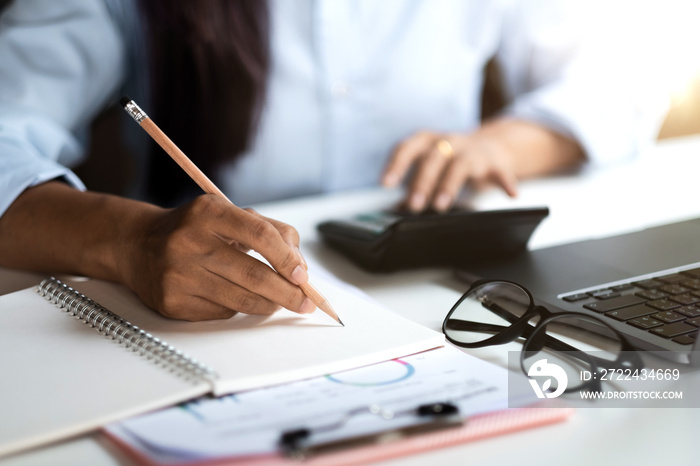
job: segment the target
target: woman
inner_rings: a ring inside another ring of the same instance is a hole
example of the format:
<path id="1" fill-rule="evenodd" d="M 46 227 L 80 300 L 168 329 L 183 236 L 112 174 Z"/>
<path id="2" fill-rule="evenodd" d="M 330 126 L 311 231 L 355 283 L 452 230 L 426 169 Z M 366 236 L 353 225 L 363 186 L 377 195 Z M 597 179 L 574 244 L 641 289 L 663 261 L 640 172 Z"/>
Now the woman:
<path id="1" fill-rule="evenodd" d="M 132 288 L 147 305 L 170 317 L 193 320 L 225 318 L 236 312 L 269 314 L 280 306 L 299 312 L 312 312 L 313 305 L 296 286 L 308 280 L 295 229 L 206 195 L 195 197 L 186 189 L 187 177 L 161 155 L 149 158 L 142 133 L 132 149 L 142 162 L 136 200 L 81 191 L 82 183 L 66 168 L 81 159 L 83 130 L 100 110 L 127 92 L 148 111 L 157 123 L 238 205 L 375 184 L 398 185 L 411 173 L 406 204 L 413 210 L 449 208 L 466 182 L 493 183 L 515 196 L 517 180 L 576 166 L 586 159 L 595 163 L 629 156 L 653 136 L 656 115 L 640 112 L 623 88 L 603 79 L 586 48 L 585 31 L 593 29 L 590 17 L 558 2 L 432 0 L 428 1 L 334 1 L 184 0 L 69 0 L 63 1 L 19 0 L 3 14 L 0 37 L 0 266 L 67 272 L 118 281 Z M 500 63 L 510 104 L 502 114 L 480 125 L 479 104 L 483 67 L 492 56 Z M 249 247 L 261 253 L 280 274 L 243 253 Z M 181 206 L 166 210 L 152 203 Z"/>

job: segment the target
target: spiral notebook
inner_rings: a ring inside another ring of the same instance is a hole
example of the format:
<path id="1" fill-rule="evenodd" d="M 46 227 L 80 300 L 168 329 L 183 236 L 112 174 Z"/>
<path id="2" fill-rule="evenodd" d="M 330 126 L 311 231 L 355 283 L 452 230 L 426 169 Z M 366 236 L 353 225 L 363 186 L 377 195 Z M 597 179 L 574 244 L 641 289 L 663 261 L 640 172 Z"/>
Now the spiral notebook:
<path id="1" fill-rule="evenodd" d="M 283 309 L 272 316 L 250 316 L 239 314 L 228 320 L 191 323 L 167 319 L 146 308 L 130 291 L 118 285 L 97 280 L 64 283 L 54 278 L 45 280 L 41 285 L 0 297 L 0 393 L 4 406 L 0 424 L 0 456 L 90 431 L 110 422 L 207 394 L 220 395 L 293 381 L 362 366 L 434 348 L 443 345 L 442 335 L 388 311 L 353 288 L 329 277 L 320 281 L 315 275 L 315 281 L 342 317 L 346 327 L 340 326 L 322 312 L 302 316 Z"/>

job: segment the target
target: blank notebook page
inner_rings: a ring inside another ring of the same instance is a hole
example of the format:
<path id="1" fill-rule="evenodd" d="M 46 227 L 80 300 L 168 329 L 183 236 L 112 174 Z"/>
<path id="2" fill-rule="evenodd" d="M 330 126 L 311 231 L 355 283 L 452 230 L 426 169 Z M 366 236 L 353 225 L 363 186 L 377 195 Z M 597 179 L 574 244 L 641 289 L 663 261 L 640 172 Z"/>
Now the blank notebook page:
<path id="1" fill-rule="evenodd" d="M 0 395 L 3 405 L 0 421 L 0 455 L 95 429 L 109 422 L 153 409 L 164 407 L 209 391 L 208 383 L 192 384 L 172 375 L 160 367 L 128 350 L 62 311 L 39 295 L 31 288 L 0 297 Z"/>
<path id="2" fill-rule="evenodd" d="M 314 283 L 331 303 L 345 325 L 343 327 L 319 310 L 309 315 L 300 315 L 283 309 L 271 316 L 252 316 L 239 314 L 230 319 L 204 322 L 182 322 L 165 318 L 145 308 L 133 293 L 115 285 L 93 280 L 71 285 L 127 320 L 212 368 L 220 375 L 214 386 L 214 394 L 219 395 L 323 375 L 399 357 L 442 346 L 444 342 L 442 334 L 426 328 L 393 313 L 354 289 L 333 279 L 321 280 L 314 278 Z"/>

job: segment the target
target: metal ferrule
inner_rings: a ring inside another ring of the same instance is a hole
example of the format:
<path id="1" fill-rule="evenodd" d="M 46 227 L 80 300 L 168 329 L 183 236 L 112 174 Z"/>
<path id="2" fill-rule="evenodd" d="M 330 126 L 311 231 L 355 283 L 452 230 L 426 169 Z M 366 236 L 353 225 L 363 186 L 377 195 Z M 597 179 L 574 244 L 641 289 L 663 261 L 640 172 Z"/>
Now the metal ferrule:
<path id="1" fill-rule="evenodd" d="M 125 109 L 132 117 L 136 122 L 140 124 L 144 119 L 148 118 L 148 115 L 132 100 L 125 105 Z"/>

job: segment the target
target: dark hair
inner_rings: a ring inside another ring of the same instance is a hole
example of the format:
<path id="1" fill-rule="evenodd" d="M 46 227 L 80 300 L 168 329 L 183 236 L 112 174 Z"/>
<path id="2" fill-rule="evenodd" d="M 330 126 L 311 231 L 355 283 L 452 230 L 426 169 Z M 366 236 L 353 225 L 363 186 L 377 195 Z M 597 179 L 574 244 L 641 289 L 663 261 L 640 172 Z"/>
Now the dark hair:
<path id="1" fill-rule="evenodd" d="M 263 102 L 269 65 L 269 23 L 267 1 L 261 0 L 140 0 L 140 7 L 147 26 L 151 67 L 150 71 L 151 113 L 155 122 L 208 176 L 212 177 L 215 167 L 226 160 L 232 160 L 247 148 L 259 119 L 260 109 Z M 154 201 L 167 205 L 178 199 L 182 199 L 193 184 L 177 165 L 153 144 L 149 178 L 149 193 Z"/>

